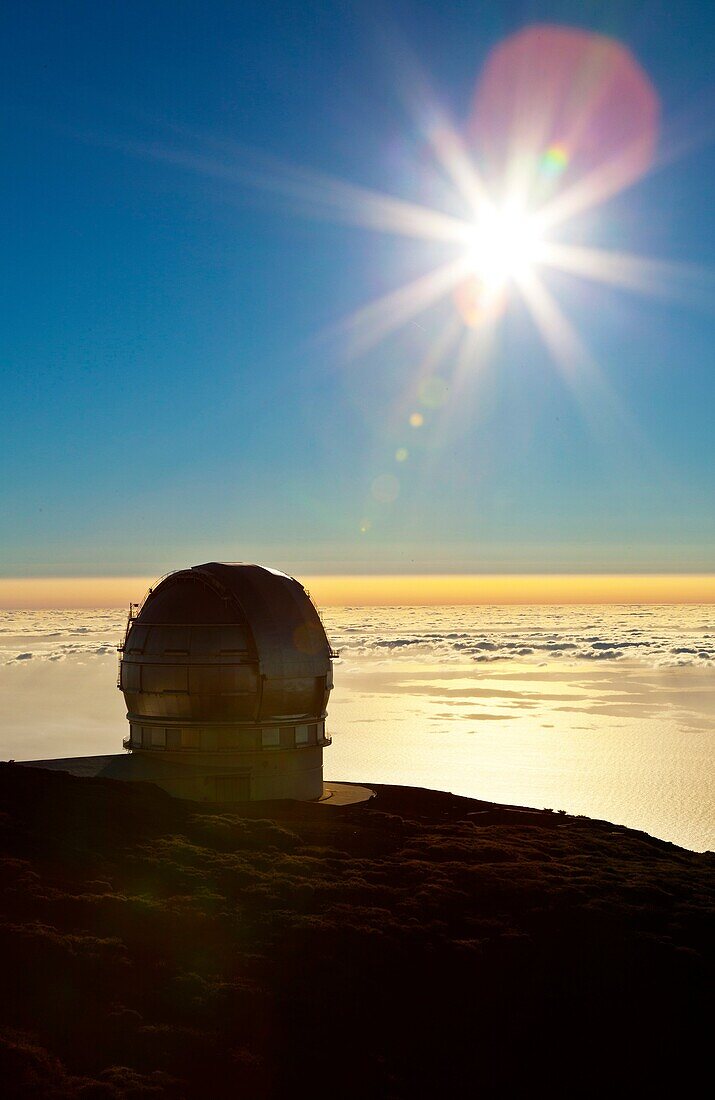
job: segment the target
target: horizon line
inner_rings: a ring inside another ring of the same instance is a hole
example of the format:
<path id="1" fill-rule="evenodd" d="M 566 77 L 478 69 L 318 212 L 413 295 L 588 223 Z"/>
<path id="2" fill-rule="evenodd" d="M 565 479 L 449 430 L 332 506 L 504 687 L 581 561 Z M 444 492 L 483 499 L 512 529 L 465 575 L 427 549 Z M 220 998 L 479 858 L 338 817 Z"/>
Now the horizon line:
<path id="1" fill-rule="evenodd" d="M 395 606 L 613 604 L 715 604 L 715 573 L 521 573 L 388 573 L 372 574 L 338 573 L 304 574 L 297 577 L 319 606 Z M 125 607 L 144 598 L 149 587 L 161 578 L 142 575 L 78 576 L 0 577 L 0 610 L 76 609 L 94 607 Z"/>

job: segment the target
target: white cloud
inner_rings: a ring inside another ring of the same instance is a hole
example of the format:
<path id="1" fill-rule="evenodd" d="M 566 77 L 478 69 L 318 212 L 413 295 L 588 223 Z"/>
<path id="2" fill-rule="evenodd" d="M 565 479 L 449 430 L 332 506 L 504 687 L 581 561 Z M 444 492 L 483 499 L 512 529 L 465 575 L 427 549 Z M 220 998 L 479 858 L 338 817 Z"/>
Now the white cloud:
<path id="1" fill-rule="evenodd" d="M 515 660 L 522 662 L 638 661 L 654 666 L 715 665 L 715 634 L 707 607 L 658 606 L 590 607 L 463 607 L 450 607 L 325 609 L 323 616 L 333 645 L 348 659 L 367 658 L 394 661 L 402 655 L 410 660 L 433 659 L 480 663 Z M 115 609 L 65 611 L 20 611 L 0 613 L 0 662 L 113 659 L 124 625 L 124 616 Z"/>
<path id="2" fill-rule="evenodd" d="M 496 607 L 329 609 L 323 614 L 332 643 L 347 659 L 403 654 L 413 659 L 467 660 L 482 663 L 518 659 L 522 661 L 636 661 L 658 666 L 715 664 L 715 634 L 708 620 L 709 608 L 673 606 L 661 607 L 641 606 L 637 607 Z"/>

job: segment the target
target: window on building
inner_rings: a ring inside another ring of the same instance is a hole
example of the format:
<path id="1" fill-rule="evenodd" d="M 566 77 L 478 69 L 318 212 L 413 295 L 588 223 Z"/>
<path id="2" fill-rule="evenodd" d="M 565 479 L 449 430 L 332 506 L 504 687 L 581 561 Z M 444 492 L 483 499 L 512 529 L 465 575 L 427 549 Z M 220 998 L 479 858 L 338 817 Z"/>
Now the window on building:
<path id="1" fill-rule="evenodd" d="M 261 733 L 262 747 L 265 748 L 279 748 L 280 744 L 280 733 L 278 728 L 264 728 Z"/>
<path id="2" fill-rule="evenodd" d="M 282 727 L 280 730 L 280 747 L 286 749 L 295 747 L 295 729 L 292 725 L 291 727 Z"/>
<path id="3" fill-rule="evenodd" d="M 189 749 L 199 749 L 201 746 L 201 730 L 197 728 L 183 728 L 181 731 L 181 747 Z"/>

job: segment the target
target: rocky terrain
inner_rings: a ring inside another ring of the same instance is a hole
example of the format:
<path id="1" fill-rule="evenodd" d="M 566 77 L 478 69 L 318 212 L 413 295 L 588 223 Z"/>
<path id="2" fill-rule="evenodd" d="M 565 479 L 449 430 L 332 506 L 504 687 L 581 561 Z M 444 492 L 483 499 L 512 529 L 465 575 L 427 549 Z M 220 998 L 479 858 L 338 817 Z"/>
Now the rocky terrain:
<path id="1" fill-rule="evenodd" d="M 122 1097 L 261 1098 L 291 1096 L 382 1097 L 691 1095 L 709 1089 L 712 975 L 713 854 L 696 854 L 611 824 L 544 811 L 520 810 L 423 790 L 382 786 L 371 802 L 348 807 L 287 803 L 205 807 L 175 800 L 155 788 L 2 764 L 0 768 L 1 888 L 0 1088 L 4 1097 Z"/>

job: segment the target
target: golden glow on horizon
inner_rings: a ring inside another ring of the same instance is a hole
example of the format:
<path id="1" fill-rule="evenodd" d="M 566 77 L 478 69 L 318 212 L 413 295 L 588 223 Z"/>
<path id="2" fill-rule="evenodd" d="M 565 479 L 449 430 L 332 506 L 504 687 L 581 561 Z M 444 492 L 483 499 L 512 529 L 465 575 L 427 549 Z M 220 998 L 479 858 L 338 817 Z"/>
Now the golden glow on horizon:
<path id="1" fill-rule="evenodd" d="M 500 605 L 658 603 L 715 604 L 715 574 L 585 574 L 357 575 L 303 575 L 298 576 L 319 606 L 432 606 L 462 604 Z M 156 577 L 133 577 L 27 578 L 0 578 L 0 609 L 14 609 L 127 607 L 130 601 L 140 601 Z"/>

